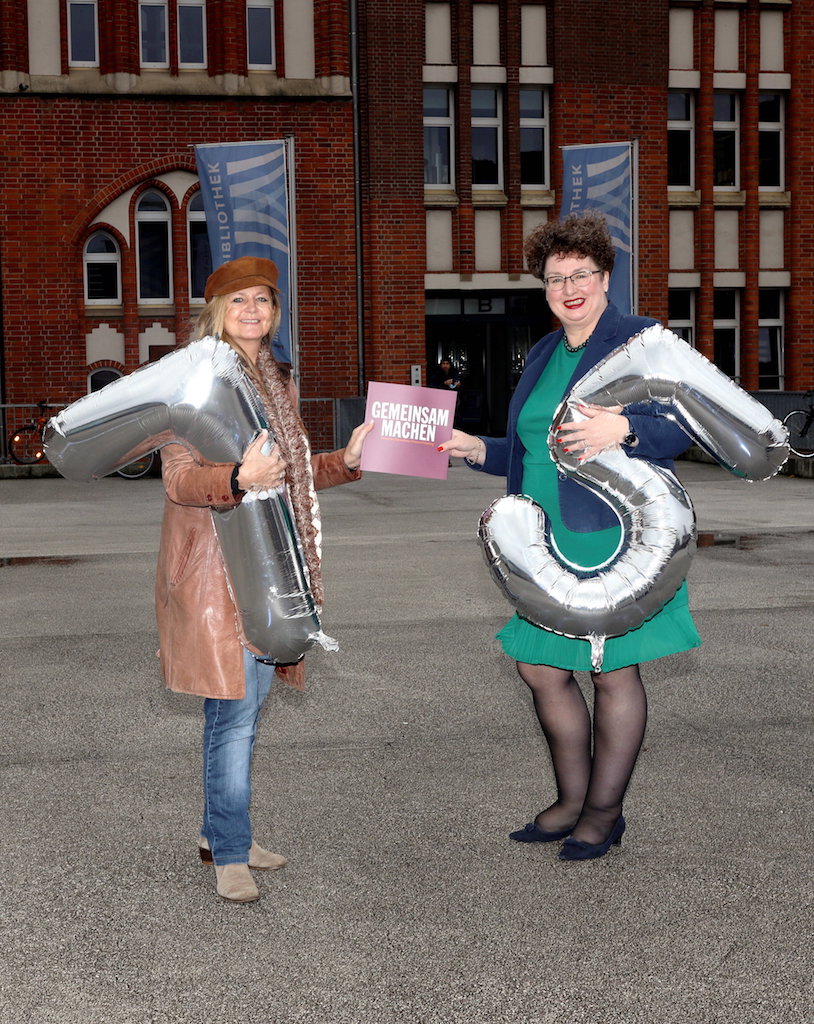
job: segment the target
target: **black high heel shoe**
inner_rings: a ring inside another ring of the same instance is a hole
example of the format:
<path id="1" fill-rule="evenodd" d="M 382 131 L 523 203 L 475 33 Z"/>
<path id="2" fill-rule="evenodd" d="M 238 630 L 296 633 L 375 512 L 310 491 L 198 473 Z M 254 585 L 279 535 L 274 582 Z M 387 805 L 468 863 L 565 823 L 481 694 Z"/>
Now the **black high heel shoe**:
<path id="1" fill-rule="evenodd" d="M 559 859 L 566 861 L 575 861 L 595 859 L 604 856 L 612 845 L 620 845 L 622 836 L 626 828 L 625 818 L 621 815 L 614 824 L 608 837 L 603 843 L 591 844 L 580 840 L 576 840 L 570 837 L 566 839 L 559 853 Z"/>
<path id="2" fill-rule="evenodd" d="M 569 836 L 573 829 L 573 826 L 564 830 L 554 831 L 547 831 L 542 829 L 533 822 L 529 822 L 523 828 L 510 833 L 509 838 L 514 841 L 525 843 L 533 843 L 538 842 L 545 843 L 558 841 Z"/>

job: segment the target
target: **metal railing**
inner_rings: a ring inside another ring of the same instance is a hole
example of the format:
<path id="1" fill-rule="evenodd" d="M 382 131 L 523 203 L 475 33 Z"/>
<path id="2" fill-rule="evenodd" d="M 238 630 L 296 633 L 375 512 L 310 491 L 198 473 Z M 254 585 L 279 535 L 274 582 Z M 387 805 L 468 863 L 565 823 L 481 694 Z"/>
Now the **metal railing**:
<path id="1" fill-rule="evenodd" d="M 300 400 L 300 413 L 310 439 L 312 452 L 332 451 L 344 446 L 347 442 L 354 427 L 363 421 L 365 410 L 365 398 L 309 398 Z"/>
<path id="2" fill-rule="evenodd" d="M 310 399 L 300 399 L 300 414 L 307 432 L 310 439 L 311 447 L 314 452 L 333 450 L 335 446 L 334 440 L 338 435 L 338 400 L 329 398 L 312 398 Z"/>

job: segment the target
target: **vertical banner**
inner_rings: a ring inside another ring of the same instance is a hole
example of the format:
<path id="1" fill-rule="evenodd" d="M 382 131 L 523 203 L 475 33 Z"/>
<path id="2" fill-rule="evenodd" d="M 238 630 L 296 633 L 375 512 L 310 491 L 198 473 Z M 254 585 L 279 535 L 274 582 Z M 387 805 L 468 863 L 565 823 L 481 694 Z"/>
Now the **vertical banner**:
<path id="1" fill-rule="evenodd" d="M 273 344 L 275 356 L 280 361 L 292 363 L 293 331 L 292 264 L 289 227 L 289 176 L 287 172 L 287 143 L 283 140 L 196 146 L 195 150 L 212 259 L 213 269 L 230 260 L 245 256 L 268 258 L 274 261 L 279 271 L 278 285 L 282 303 L 282 320 Z"/>
<path id="2" fill-rule="evenodd" d="M 634 311 L 634 249 L 635 215 L 634 192 L 635 184 L 633 170 L 634 156 L 632 143 L 616 143 L 563 147 L 563 188 L 560 217 L 595 209 L 605 215 L 616 252 L 616 261 L 610 284 L 609 298 L 624 314 Z"/>

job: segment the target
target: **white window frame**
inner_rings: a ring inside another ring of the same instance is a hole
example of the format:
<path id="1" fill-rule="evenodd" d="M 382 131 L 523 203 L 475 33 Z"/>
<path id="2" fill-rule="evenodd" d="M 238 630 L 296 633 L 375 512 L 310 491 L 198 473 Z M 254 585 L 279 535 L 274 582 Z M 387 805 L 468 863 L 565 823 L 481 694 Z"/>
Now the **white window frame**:
<path id="1" fill-rule="evenodd" d="M 728 95 L 734 98 L 734 119 L 725 121 L 713 120 L 713 136 L 719 132 L 734 132 L 734 184 L 719 185 L 714 183 L 714 190 L 721 192 L 732 192 L 740 190 L 740 145 L 741 141 L 740 124 L 740 118 L 741 98 L 739 93 L 725 90 L 717 90 L 715 95 Z M 713 176 L 717 168 L 714 163 L 713 168 Z"/>
<path id="2" fill-rule="evenodd" d="M 444 83 L 434 84 L 426 83 L 424 89 L 440 90 L 446 92 L 447 98 L 447 114 L 443 116 L 430 116 L 424 115 L 423 120 L 424 129 L 431 128 L 445 128 L 448 132 L 448 154 L 449 180 L 445 182 L 425 182 L 424 187 L 427 191 L 441 191 L 448 192 L 455 188 L 455 142 L 454 119 L 454 91 L 452 87 Z M 425 146 L 425 159 L 426 157 L 426 144 Z"/>
<path id="3" fill-rule="evenodd" d="M 180 69 L 201 69 L 208 67 L 207 52 L 207 27 L 206 4 L 205 0 L 177 0 L 177 30 L 178 64 Z M 200 13 L 200 22 L 202 41 L 202 61 L 183 61 L 181 57 L 182 36 L 181 8 L 197 9 Z"/>
<path id="4" fill-rule="evenodd" d="M 695 94 L 690 90 L 670 90 L 676 94 L 689 96 L 689 117 L 685 119 L 672 119 L 668 117 L 667 126 L 668 132 L 681 132 L 688 136 L 689 154 L 689 184 L 668 184 L 668 191 L 675 192 L 693 191 L 695 187 Z"/>
<path id="5" fill-rule="evenodd" d="M 688 288 L 676 288 L 669 291 L 682 292 L 688 294 L 690 307 L 688 318 L 670 318 L 668 321 L 668 329 L 686 341 L 691 347 L 695 348 L 695 341 L 696 293 L 694 289 Z"/>
<path id="6" fill-rule="evenodd" d="M 496 112 L 495 116 L 476 116 L 470 112 L 470 122 L 473 140 L 472 147 L 473 166 L 471 170 L 474 179 L 474 129 L 479 128 L 489 128 L 495 132 L 496 144 L 497 181 L 489 183 L 476 183 L 472 181 L 473 193 L 502 191 L 504 178 L 503 141 L 503 91 L 498 85 L 480 86 L 472 86 L 472 93 L 490 91 L 494 93 L 496 101 L 495 106 Z"/>
<path id="7" fill-rule="evenodd" d="M 135 219 L 136 223 L 137 267 L 137 282 L 138 304 L 143 306 L 156 305 L 167 305 L 173 303 L 172 219 L 172 211 L 168 200 L 160 190 L 155 188 L 149 188 L 139 196 L 136 206 Z M 161 222 L 167 224 L 167 245 L 168 295 L 146 298 L 142 296 L 141 269 L 141 242 L 140 225 L 151 222 Z M 141 205 L 147 197 L 152 195 L 160 196 L 164 204 L 164 211 L 139 210 Z"/>
<path id="8" fill-rule="evenodd" d="M 275 0 L 247 0 L 246 7 L 246 41 L 247 65 L 249 70 L 270 71 L 276 69 L 276 58 L 277 52 L 275 26 Z M 252 9 L 269 11 L 269 22 L 271 59 L 270 63 L 262 62 L 251 62 L 250 54 L 249 13 Z"/>
<path id="9" fill-rule="evenodd" d="M 759 185 L 759 192 L 785 192 L 785 95 L 780 92 L 768 90 L 761 90 L 761 93 L 776 95 L 780 104 L 779 121 L 768 122 L 759 121 L 758 126 L 759 135 L 768 134 L 774 134 L 778 135 L 779 183 L 775 185 Z"/>
<path id="10" fill-rule="evenodd" d="M 140 64 L 141 68 L 156 69 L 165 69 L 169 67 L 169 21 L 168 0 L 139 0 L 139 44 Z M 144 56 L 144 14 L 146 9 L 157 9 L 163 12 L 163 56 L 162 60 L 150 61 L 146 60 Z"/>
<path id="11" fill-rule="evenodd" d="M 68 62 L 70 67 L 99 67 L 98 0 L 66 0 L 67 29 L 68 39 Z M 73 8 L 92 7 L 93 15 L 93 45 L 94 57 L 90 60 L 82 60 L 74 58 L 73 54 L 74 48 L 74 40 L 72 28 L 72 14 Z"/>
<path id="12" fill-rule="evenodd" d="M 713 322 L 713 339 L 717 330 L 732 330 L 734 334 L 734 368 L 732 378 L 737 384 L 740 380 L 741 373 L 740 368 L 740 293 L 738 289 L 725 288 L 719 290 L 734 292 L 735 302 L 735 313 L 734 318 L 716 318 Z"/>
<path id="13" fill-rule="evenodd" d="M 115 238 L 107 231 L 100 229 L 92 232 L 86 241 L 83 250 L 83 264 L 84 298 L 86 305 L 119 306 L 122 302 L 121 265 L 121 254 L 119 245 Z M 116 264 L 116 297 L 90 298 L 89 293 L 89 277 L 88 272 L 90 264 Z M 93 240 L 102 237 L 114 244 L 114 252 L 90 253 L 89 248 Z"/>
<path id="14" fill-rule="evenodd" d="M 785 353 L 784 349 L 785 335 L 784 327 L 785 311 L 785 292 L 781 289 L 760 289 L 760 291 L 772 291 L 778 293 L 779 318 L 760 317 L 758 322 L 759 334 L 759 347 L 760 345 L 760 331 L 764 329 L 769 330 L 777 330 L 778 334 L 777 348 L 778 370 L 778 384 L 776 388 L 766 388 L 759 383 L 759 389 L 764 390 L 785 390 Z M 757 368 L 760 375 L 760 361 Z"/>
<path id="15" fill-rule="evenodd" d="M 521 86 L 520 92 L 539 91 L 542 95 L 542 117 L 523 116 L 521 111 L 519 123 L 521 138 L 523 129 L 542 129 L 543 134 L 542 169 L 543 179 L 542 183 L 529 183 L 522 181 L 522 147 L 521 151 L 521 191 L 545 191 L 550 189 L 550 157 L 549 90 L 543 86 Z"/>

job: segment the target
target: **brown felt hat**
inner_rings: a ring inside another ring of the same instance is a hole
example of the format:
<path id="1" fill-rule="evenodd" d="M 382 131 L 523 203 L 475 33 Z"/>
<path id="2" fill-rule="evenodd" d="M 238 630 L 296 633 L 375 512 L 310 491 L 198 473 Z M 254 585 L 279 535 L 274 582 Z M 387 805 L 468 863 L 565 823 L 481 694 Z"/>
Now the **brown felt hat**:
<path id="1" fill-rule="evenodd" d="M 268 259 L 246 256 L 224 263 L 213 272 L 207 280 L 205 288 L 205 299 L 208 303 L 213 297 L 233 293 L 254 285 L 265 285 L 277 293 L 278 268 L 274 262 Z"/>

